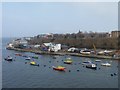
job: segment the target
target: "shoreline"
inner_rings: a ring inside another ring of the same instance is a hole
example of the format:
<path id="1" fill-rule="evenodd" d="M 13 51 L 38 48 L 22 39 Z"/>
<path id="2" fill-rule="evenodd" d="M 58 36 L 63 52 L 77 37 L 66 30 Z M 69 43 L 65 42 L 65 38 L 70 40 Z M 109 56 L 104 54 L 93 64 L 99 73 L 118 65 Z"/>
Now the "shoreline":
<path id="1" fill-rule="evenodd" d="M 59 56 L 67 55 L 81 57 L 93 58 L 100 59 L 109 59 L 116 60 L 120 60 L 120 58 L 114 58 L 111 56 L 100 55 L 90 54 L 91 55 L 77 53 L 63 52 L 48 52 L 44 51 L 32 50 L 25 49 L 13 48 L 7 48 L 5 49 L 12 50 L 23 52 L 29 52 L 42 55 L 61 55 Z"/>

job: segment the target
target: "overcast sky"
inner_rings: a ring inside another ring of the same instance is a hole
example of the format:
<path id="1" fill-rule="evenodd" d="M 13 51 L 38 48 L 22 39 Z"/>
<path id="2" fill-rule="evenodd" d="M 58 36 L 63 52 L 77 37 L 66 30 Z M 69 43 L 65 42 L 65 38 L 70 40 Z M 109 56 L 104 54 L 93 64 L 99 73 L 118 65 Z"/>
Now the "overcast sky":
<path id="1" fill-rule="evenodd" d="M 2 26 L 3 34 L 2 32 L 3 37 L 18 37 L 33 36 L 44 33 L 75 33 L 79 31 L 80 30 L 84 32 L 87 31 L 87 32 L 91 31 L 96 32 L 109 32 L 113 30 L 117 30 L 118 26 L 118 3 L 116 2 L 55 2 L 20 2 L 22 3 L 9 2 L 11 3 L 5 2 L 2 6 L 3 13 L 1 14 L 3 15 L 2 20 Z"/>

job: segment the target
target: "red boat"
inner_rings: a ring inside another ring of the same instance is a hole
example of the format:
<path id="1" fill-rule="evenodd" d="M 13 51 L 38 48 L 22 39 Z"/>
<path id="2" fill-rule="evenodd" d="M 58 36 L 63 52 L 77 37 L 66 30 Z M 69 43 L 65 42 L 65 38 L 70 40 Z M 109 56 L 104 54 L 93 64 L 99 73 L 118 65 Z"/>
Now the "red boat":
<path id="1" fill-rule="evenodd" d="M 59 66 L 57 67 L 53 66 L 53 68 L 54 70 L 63 71 L 65 70 L 65 67 Z"/>
<path id="2" fill-rule="evenodd" d="M 23 55 L 19 53 L 15 53 L 16 56 L 21 56 Z"/>

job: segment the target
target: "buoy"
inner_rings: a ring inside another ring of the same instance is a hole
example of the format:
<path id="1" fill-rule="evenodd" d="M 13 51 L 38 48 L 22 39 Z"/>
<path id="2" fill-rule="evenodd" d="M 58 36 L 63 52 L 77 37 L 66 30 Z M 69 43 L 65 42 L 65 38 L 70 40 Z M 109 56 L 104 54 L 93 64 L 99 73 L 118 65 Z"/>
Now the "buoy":
<path id="1" fill-rule="evenodd" d="M 117 75 L 117 73 L 114 73 L 114 75 Z"/>
<path id="2" fill-rule="evenodd" d="M 27 64 L 27 62 L 24 63 Z"/>
<path id="3" fill-rule="evenodd" d="M 71 70 L 68 71 L 71 72 Z"/>
<path id="4" fill-rule="evenodd" d="M 110 75 L 113 76 L 113 74 Z"/>
<path id="5" fill-rule="evenodd" d="M 39 63 L 38 66 L 39 68 Z"/>
<path id="6" fill-rule="evenodd" d="M 77 71 L 79 71 L 78 69 Z"/>
<path id="7" fill-rule="evenodd" d="M 100 69 L 100 68 L 99 67 L 99 69 Z"/>
<path id="8" fill-rule="evenodd" d="M 46 67 L 46 65 L 43 66 Z"/>
<path id="9" fill-rule="evenodd" d="M 49 68 L 51 68 L 50 66 Z"/>

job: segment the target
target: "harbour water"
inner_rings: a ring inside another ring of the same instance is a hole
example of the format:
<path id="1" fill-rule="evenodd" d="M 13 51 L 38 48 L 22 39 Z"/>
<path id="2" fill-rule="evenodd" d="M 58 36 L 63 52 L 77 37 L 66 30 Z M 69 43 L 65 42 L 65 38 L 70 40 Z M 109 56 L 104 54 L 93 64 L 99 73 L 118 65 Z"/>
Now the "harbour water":
<path id="1" fill-rule="evenodd" d="M 28 64 L 25 64 L 25 62 L 30 62 L 26 60 L 25 61 L 25 57 L 17 56 L 15 56 L 15 53 L 19 53 L 30 56 L 34 56 L 36 54 L 27 52 L 21 52 L 10 50 L 6 50 L 5 48 L 6 44 L 12 40 L 13 39 L 7 38 L 3 38 L 2 47 L 2 87 L 5 88 L 118 88 L 118 75 L 114 75 L 114 73 L 118 73 L 118 62 L 120 61 L 115 60 L 99 59 L 102 61 L 100 62 L 95 62 L 97 59 L 81 57 L 71 56 L 66 55 L 64 56 L 56 56 L 56 59 L 52 58 L 54 57 L 50 55 L 36 55 L 40 58 L 38 59 L 34 59 L 35 63 L 36 61 L 39 65 L 39 67 L 37 66 L 32 66 Z M 89 69 L 85 67 L 82 66 L 82 62 L 86 60 L 89 60 L 97 64 L 97 70 Z M 56 71 L 52 69 L 52 66 L 59 66 L 57 65 L 61 65 L 66 67 L 66 71 L 64 72 Z M 73 62 L 73 64 L 72 65 L 64 64 L 63 61 L 68 57 L 72 58 Z M 107 67 L 101 66 L 101 62 L 110 62 L 112 66 L 111 67 Z M 5 61 L 4 58 L 8 56 L 12 56 L 14 59 L 14 61 L 12 62 Z M 110 75 L 113 74 L 113 76 Z"/>

